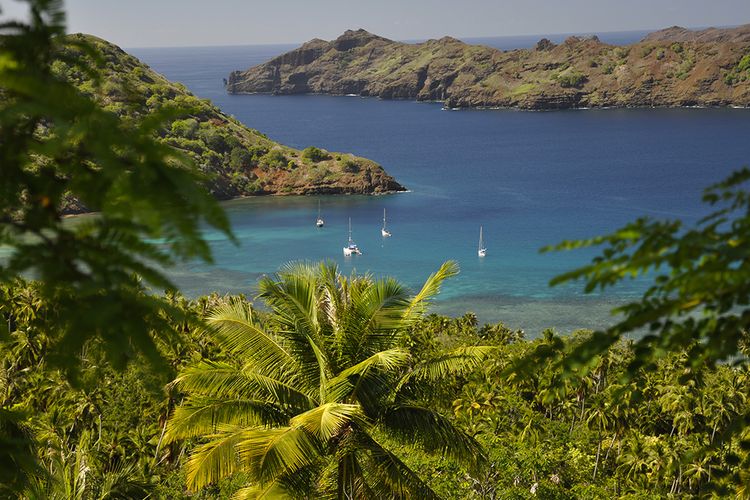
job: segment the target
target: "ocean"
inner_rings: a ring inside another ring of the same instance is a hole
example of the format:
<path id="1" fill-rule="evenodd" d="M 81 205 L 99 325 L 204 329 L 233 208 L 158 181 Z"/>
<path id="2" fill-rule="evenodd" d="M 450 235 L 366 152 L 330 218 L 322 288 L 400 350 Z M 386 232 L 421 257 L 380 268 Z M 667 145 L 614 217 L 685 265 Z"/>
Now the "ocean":
<path id="1" fill-rule="evenodd" d="M 200 97 L 211 99 L 220 109 L 277 141 L 300 149 L 312 145 L 367 157 L 380 163 L 410 192 L 385 196 L 260 197 L 224 202 L 240 244 L 236 246 L 218 233 L 206 230 L 216 258 L 213 265 L 196 262 L 179 265 L 167 273 L 187 296 L 194 296 L 214 291 L 255 295 L 258 276 L 275 272 L 287 261 L 336 261 L 343 271 L 393 276 L 415 289 L 446 260 L 457 260 L 462 272 L 446 283 L 432 310 L 456 316 L 473 311 L 482 323 L 501 321 L 533 337 L 549 326 L 565 333 L 580 328 L 602 328 L 614 321 L 609 310 L 639 296 L 648 286 L 648 279 L 630 280 L 604 293 L 585 295 L 581 282 L 550 288 L 550 278 L 588 262 L 597 253 L 591 250 L 540 254 L 539 248 L 559 241 L 605 234 L 640 216 L 697 221 L 708 209 L 699 200 L 703 189 L 748 162 L 746 145 L 750 132 L 750 109 L 643 109 L 536 112 L 505 110 L 444 111 L 440 104 L 353 97 L 311 96 L 226 95 L 221 81 L 232 71 L 258 64 L 295 47 L 291 45 L 133 49 L 129 51 L 170 79 L 181 82 Z M 532 46 L 540 36 L 466 40 L 506 49 Z M 342 248 L 347 242 L 349 217 L 363 256 L 344 258 Z M 630 43 L 643 37 L 644 31 L 599 35 L 605 43 Z M 485 259 L 476 256 L 480 225 L 488 251 Z M 383 239 L 379 233 L 385 207 L 392 238 Z M 322 230 L 314 227 L 319 201 L 326 224 Z"/>

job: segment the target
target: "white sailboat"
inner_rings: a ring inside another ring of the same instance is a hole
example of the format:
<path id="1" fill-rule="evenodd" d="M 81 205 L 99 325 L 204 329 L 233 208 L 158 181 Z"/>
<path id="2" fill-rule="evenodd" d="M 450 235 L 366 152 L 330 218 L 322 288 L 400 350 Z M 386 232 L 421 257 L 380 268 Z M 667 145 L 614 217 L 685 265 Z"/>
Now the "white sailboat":
<path id="1" fill-rule="evenodd" d="M 483 236 L 483 229 L 481 225 L 480 226 L 480 233 L 479 237 L 478 256 L 481 257 L 485 257 L 487 249 L 484 245 Z"/>
<path id="2" fill-rule="evenodd" d="M 316 222 L 316 227 L 320 228 L 324 226 L 325 223 L 321 215 L 321 211 L 320 202 L 319 200 L 318 209 L 318 214 Z"/>
<path id="3" fill-rule="evenodd" d="M 349 235 L 348 244 L 345 248 L 344 246 L 343 249 L 344 256 L 350 256 L 355 254 L 358 255 L 362 255 L 362 253 L 352 239 L 351 218 L 349 218 Z"/>
<path id="4" fill-rule="evenodd" d="M 383 220 L 383 225 L 381 229 L 381 233 L 383 237 L 390 237 L 392 236 L 390 232 L 386 229 L 386 210 L 384 207 Z"/>

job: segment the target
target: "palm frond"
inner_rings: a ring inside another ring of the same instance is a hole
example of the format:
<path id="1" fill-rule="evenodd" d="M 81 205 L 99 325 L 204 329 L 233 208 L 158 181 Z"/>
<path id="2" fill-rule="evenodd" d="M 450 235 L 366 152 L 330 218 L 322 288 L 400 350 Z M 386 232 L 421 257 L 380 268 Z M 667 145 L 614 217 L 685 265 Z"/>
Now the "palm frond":
<path id="1" fill-rule="evenodd" d="M 271 499 L 288 499 L 309 498 L 310 492 L 315 490 L 315 486 L 320 476 L 320 467 L 316 464 L 295 470 L 293 473 L 283 474 L 274 480 L 264 484 L 255 483 L 244 487 L 233 494 L 233 500 L 247 500 L 252 499 L 256 500 Z"/>
<path id="2" fill-rule="evenodd" d="M 498 349 L 494 346 L 466 346 L 452 350 L 437 357 L 423 362 L 414 367 L 411 371 L 402 377 L 397 386 L 397 390 L 412 381 L 444 382 L 448 377 L 468 375 L 479 366 L 491 354 Z"/>
<path id="3" fill-rule="evenodd" d="M 328 399 L 327 395 L 329 380 L 333 374 L 328 358 L 312 337 L 308 336 L 309 346 L 315 357 L 318 369 L 318 379 L 319 401 L 327 401 Z"/>
<path id="4" fill-rule="evenodd" d="M 430 302 L 439 292 L 443 281 L 458 274 L 459 272 L 459 265 L 454 261 L 447 261 L 443 263 L 438 271 L 430 275 L 417 295 L 413 297 L 404 314 L 404 320 L 409 322 L 414 321 L 420 317 L 425 311 Z"/>
<path id="5" fill-rule="evenodd" d="M 363 434 L 358 434 L 357 443 L 362 449 L 367 451 L 373 466 L 373 475 L 376 481 L 373 488 L 378 498 L 408 499 L 413 498 L 438 499 L 438 495 L 413 471 L 400 459 L 393 453 L 386 449 L 370 436 Z"/>
<path id="6" fill-rule="evenodd" d="M 350 298 L 344 324 L 340 325 L 340 334 L 337 340 L 345 357 L 344 361 L 348 364 L 356 363 L 376 352 L 394 347 L 400 339 L 399 334 L 404 331 L 403 317 L 405 309 L 409 306 L 409 298 L 406 291 L 398 282 L 391 278 L 369 282 L 360 282 L 350 290 Z"/>
<path id="7" fill-rule="evenodd" d="M 241 469 L 236 449 L 237 445 L 253 433 L 253 429 L 238 427 L 222 426 L 218 433 L 207 436 L 209 442 L 197 446 L 191 454 L 186 464 L 187 478 L 187 486 L 190 491 L 196 491 L 223 478 L 230 476 Z"/>
<path id="8" fill-rule="evenodd" d="M 295 382 L 296 378 L 292 376 L 288 377 L 289 382 L 283 382 L 275 378 L 269 377 L 256 373 L 251 369 L 239 368 L 229 363 L 208 361 L 204 360 L 194 365 L 184 368 L 171 384 L 190 394 L 215 398 L 227 397 L 249 399 L 271 399 L 279 404 L 306 409 L 314 406 L 313 397 L 303 392 L 298 388 L 290 384 Z"/>
<path id="9" fill-rule="evenodd" d="M 317 282 L 314 276 L 307 272 L 301 276 L 283 275 L 282 281 L 276 281 L 269 277 L 262 278 L 259 283 L 260 295 L 273 310 L 273 319 L 279 326 L 279 336 L 283 338 L 288 351 L 296 361 L 301 379 L 309 382 L 310 387 L 318 388 L 320 380 L 321 368 L 328 370 L 330 359 L 318 315 L 318 303 Z M 327 362 L 321 365 L 321 356 L 317 355 L 315 350 L 311 350 L 311 344 L 315 344 L 318 354 L 322 353 Z"/>
<path id="10" fill-rule="evenodd" d="M 287 414 L 272 404 L 264 401 L 220 398 L 200 398 L 192 397 L 180 406 L 176 408 L 170 418 L 163 438 L 165 443 L 210 434 L 215 434 L 220 425 L 233 425 L 246 427 L 266 425 L 279 425 L 286 424 L 289 418 Z"/>
<path id="11" fill-rule="evenodd" d="M 258 427 L 252 428 L 222 425 L 217 433 L 209 436 L 210 441 L 197 447 L 192 453 L 186 464 L 188 490 L 194 491 L 240 471 L 249 472 L 253 480 L 260 485 L 266 485 L 276 480 L 294 473 L 302 469 L 316 464 L 322 454 L 322 445 L 303 429 L 292 427 L 262 428 Z"/>
<path id="12" fill-rule="evenodd" d="M 240 461 L 260 484 L 266 484 L 286 475 L 292 474 L 306 467 L 316 464 L 323 453 L 322 443 L 301 427 L 280 427 L 278 428 L 259 428 L 245 434 L 242 440 L 237 443 L 236 450 Z"/>
<path id="13" fill-rule="evenodd" d="M 426 451 L 432 453 L 439 452 L 452 458 L 472 469 L 476 469 L 486 458 L 480 445 L 471 437 L 455 426 L 447 418 L 432 410 L 418 405 L 396 405 L 383 412 L 382 423 L 387 430 L 402 441 L 409 444 L 418 444 Z"/>
<path id="14" fill-rule="evenodd" d="M 327 442 L 334 436 L 338 434 L 346 427 L 356 423 L 360 426 L 365 425 L 365 418 L 360 405 L 354 404 L 347 404 L 331 402 L 318 406 L 318 407 L 296 416 L 290 420 L 290 425 L 296 427 L 304 428 L 307 432 L 316 437 L 322 442 Z"/>
<path id="15" fill-rule="evenodd" d="M 265 485 L 254 485 L 241 488 L 232 495 L 232 500 L 254 500 L 277 499 L 292 499 L 297 498 L 291 493 L 286 491 L 280 481 L 273 481 Z"/>
<path id="16" fill-rule="evenodd" d="M 257 366 L 265 372 L 274 374 L 294 368 L 296 361 L 282 344 L 282 340 L 260 328 L 254 321 L 250 305 L 243 301 L 233 301 L 220 305 L 209 314 L 206 320 L 208 330 L 221 346 L 242 359 L 252 358 Z"/>
<path id="17" fill-rule="evenodd" d="M 317 305 L 318 301 L 318 282 L 315 271 L 308 266 L 297 264 L 288 264 L 286 265 L 299 267 L 302 271 L 297 273 L 293 272 L 279 272 L 277 281 L 269 277 L 262 278 L 259 283 L 260 295 L 274 311 L 282 323 L 286 325 L 289 332 L 299 332 L 315 337 L 319 330 L 318 313 Z"/>
<path id="18" fill-rule="evenodd" d="M 402 348 L 394 348 L 385 351 L 379 352 L 339 373 L 335 378 L 329 381 L 327 392 L 329 400 L 340 401 L 350 396 L 356 400 L 366 404 L 370 398 L 368 392 L 386 393 L 388 389 L 392 389 L 395 379 L 394 374 L 411 360 L 409 352 Z"/>

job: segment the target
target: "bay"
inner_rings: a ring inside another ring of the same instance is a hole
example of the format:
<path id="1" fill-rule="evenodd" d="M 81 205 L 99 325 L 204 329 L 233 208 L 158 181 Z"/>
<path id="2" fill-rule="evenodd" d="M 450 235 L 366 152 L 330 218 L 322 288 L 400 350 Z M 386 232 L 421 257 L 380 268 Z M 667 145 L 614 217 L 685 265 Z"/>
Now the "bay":
<path id="1" fill-rule="evenodd" d="M 371 272 L 377 276 L 393 276 L 415 289 L 446 260 L 455 259 L 461 267 L 461 274 L 446 284 L 434 310 L 456 316 L 473 310 L 481 321 L 503 321 L 534 336 L 548 326 L 562 331 L 603 327 L 612 321 L 609 310 L 644 291 L 648 280 L 628 281 L 604 294 L 584 295 L 580 283 L 550 289 L 548 282 L 553 276 L 589 261 L 592 251 L 540 254 L 540 247 L 563 240 L 604 234 L 639 216 L 696 220 L 707 212 L 700 202 L 701 190 L 747 162 L 746 141 L 750 134 L 750 111 L 731 109 L 648 109 L 529 112 L 506 110 L 443 111 L 440 104 L 328 96 L 229 96 L 221 83 L 231 70 L 252 66 L 293 48 L 292 44 L 270 46 L 134 49 L 132 53 L 172 80 L 180 81 L 199 96 L 210 99 L 224 111 L 275 140 L 300 149 L 312 144 L 333 151 L 347 151 L 376 160 L 409 189 L 408 193 L 387 196 L 265 197 L 230 201 L 224 204 L 241 245 L 236 246 L 217 233 L 206 231 L 215 254 L 215 265 L 192 262 L 170 270 L 169 275 L 190 297 L 212 291 L 253 294 L 258 277 L 294 260 L 335 260 L 345 272 Z M 351 216 L 354 238 L 365 255 L 352 258 L 342 256 Z M 517 39 L 482 39 L 504 49 L 532 41 Z M 379 226 L 386 207 L 393 238 L 382 239 Z M 488 257 L 477 258 L 479 225 L 483 225 Z M 327 223 L 323 229 L 314 226 L 319 200 Z M 638 40 L 642 33 L 631 33 L 632 40 L 618 33 L 624 42 Z"/>

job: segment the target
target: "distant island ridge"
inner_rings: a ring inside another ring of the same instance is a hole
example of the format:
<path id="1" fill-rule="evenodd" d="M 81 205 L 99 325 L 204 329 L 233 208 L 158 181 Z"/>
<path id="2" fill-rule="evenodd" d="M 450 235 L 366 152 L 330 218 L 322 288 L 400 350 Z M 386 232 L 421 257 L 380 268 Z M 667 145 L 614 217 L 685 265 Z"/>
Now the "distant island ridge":
<path id="1" fill-rule="evenodd" d="M 233 71 L 226 80 L 229 94 L 257 93 L 354 95 L 442 102 L 449 108 L 480 108 L 559 109 L 597 107 L 750 107 L 750 23 L 738 27 L 692 30 L 675 26 L 650 33 L 637 43 L 619 46 L 604 43 L 595 36 L 571 36 L 557 44 L 545 38 L 529 49 L 501 50 L 482 45 L 470 45 L 449 36 L 418 43 L 397 42 L 362 30 L 350 30 L 331 41 L 314 39 L 291 51 L 249 69 Z"/>

